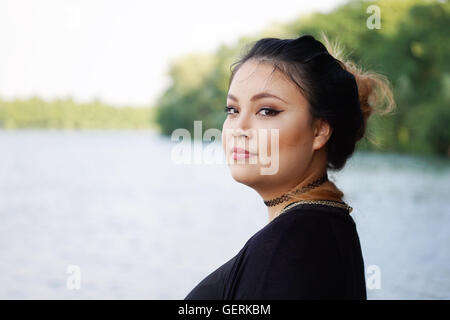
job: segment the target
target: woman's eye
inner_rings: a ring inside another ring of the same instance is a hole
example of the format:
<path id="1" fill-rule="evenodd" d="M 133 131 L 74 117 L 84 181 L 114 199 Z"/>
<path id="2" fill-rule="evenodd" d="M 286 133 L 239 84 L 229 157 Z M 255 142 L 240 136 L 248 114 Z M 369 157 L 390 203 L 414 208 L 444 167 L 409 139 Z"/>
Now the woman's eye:
<path id="1" fill-rule="evenodd" d="M 258 112 L 264 111 L 262 112 L 266 112 L 261 115 L 265 116 L 274 116 L 278 114 L 279 112 L 279 111 L 269 108 L 263 108 Z"/>
<path id="2" fill-rule="evenodd" d="M 277 115 L 277 114 L 281 112 L 267 107 L 263 108 L 261 108 L 258 113 L 264 117 L 272 117 Z M 237 112 L 236 108 L 228 106 L 227 105 L 224 109 L 225 113 L 230 114 L 236 114 Z"/>
<path id="3" fill-rule="evenodd" d="M 226 106 L 224 109 L 224 111 L 228 114 L 234 114 L 236 110 L 234 107 L 230 107 Z M 232 111 L 234 112 L 231 112 Z"/>

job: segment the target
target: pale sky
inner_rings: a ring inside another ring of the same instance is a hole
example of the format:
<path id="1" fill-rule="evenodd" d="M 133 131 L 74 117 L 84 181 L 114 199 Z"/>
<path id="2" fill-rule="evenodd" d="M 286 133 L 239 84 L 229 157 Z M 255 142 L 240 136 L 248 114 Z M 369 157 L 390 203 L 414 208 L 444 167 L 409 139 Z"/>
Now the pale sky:
<path id="1" fill-rule="evenodd" d="M 168 85 L 169 81 L 166 75 L 169 59 L 191 52 L 212 52 L 222 43 L 233 43 L 242 35 L 254 34 L 268 26 L 273 21 L 286 22 L 304 13 L 315 11 L 329 11 L 345 1 L 341 0 L 319 0 L 311 1 L 289 0 L 253 1 L 231 0 L 222 1 L 206 0 L 175 1 L 171 0 L 158 1 L 118 0 L 0 0 L 0 99 L 26 98 L 36 94 L 47 99 L 71 96 L 78 101 L 88 101 L 96 97 L 105 102 L 116 105 L 150 106 Z"/>

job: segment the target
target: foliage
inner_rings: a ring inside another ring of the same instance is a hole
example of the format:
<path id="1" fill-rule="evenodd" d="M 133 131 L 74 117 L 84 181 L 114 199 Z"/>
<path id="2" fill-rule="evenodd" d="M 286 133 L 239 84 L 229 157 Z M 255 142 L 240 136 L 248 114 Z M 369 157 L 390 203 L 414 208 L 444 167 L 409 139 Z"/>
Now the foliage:
<path id="1" fill-rule="evenodd" d="M 227 46 L 223 45 L 208 57 L 203 56 L 196 59 L 192 56 L 173 65 L 171 70 L 172 84 L 161 97 L 157 104 L 156 120 L 163 133 L 169 135 L 175 128 L 185 128 L 192 131 L 194 120 L 203 120 L 203 130 L 214 127 L 220 129 L 225 118 L 224 111 L 231 63 L 237 60 L 247 45 L 262 37 L 294 38 L 304 34 L 311 34 L 320 40 L 323 31 L 331 41 L 337 40 L 345 49 L 350 59 L 363 66 L 364 70 L 372 70 L 386 75 L 393 85 L 397 108 L 396 112 L 389 116 L 373 116 L 369 122 L 369 133 L 377 145 L 363 138 L 357 148 L 381 151 L 392 151 L 422 153 L 433 153 L 450 156 L 450 134 L 447 126 L 450 119 L 449 96 L 450 89 L 449 48 L 450 43 L 444 30 L 450 30 L 450 5 L 446 2 L 410 0 L 396 1 L 388 0 L 372 1 L 352 0 L 328 13 L 318 13 L 303 15 L 285 24 L 278 23 L 268 27 L 259 34 L 238 39 L 234 45 Z M 368 29 L 366 22 L 371 13 L 366 12 L 368 6 L 375 4 L 381 9 L 381 29 Z"/>
<path id="2" fill-rule="evenodd" d="M 112 107 L 102 103 L 96 100 L 90 103 L 75 103 L 72 98 L 64 99 L 59 99 L 52 101 L 46 101 L 37 97 L 26 100 L 18 100 L 8 101 L 0 100 L 0 128 L 8 129 L 29 128 L 73 128 L 77 129 L 86 128 L 124 128 L 143 129 L 150 128 L 155 129 L 154 120 L 154 110 L 150 108 Z"/>

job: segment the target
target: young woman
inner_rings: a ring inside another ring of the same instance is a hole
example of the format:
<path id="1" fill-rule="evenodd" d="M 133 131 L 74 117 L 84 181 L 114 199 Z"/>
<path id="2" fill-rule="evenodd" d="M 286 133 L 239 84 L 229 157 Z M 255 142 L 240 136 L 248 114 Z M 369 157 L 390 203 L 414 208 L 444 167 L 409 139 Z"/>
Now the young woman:
<path id="1" fill-rule="evenodd" d="M 227 117 L 223 125 L 222 140 L 232 176 L 235 180 L 252 188 L 261 196 L 268 209 L 268 224 L 251 237 L 234 257 L 210 274 L 186 295 L 185 299 L 366 299 L 365 274 L 363 257 L 355 224 L 350 214 L 352 208 L 343 199 L 344 195 L 328 177 L 327 170 L 341 170 L 354 151 L 357 142 L 364 136 L 368 117 L 386 102 L 387 107 L 382 114 L 393 111 L 394 103 L 389 83 L 385 77 L 376 73 L 364 72 L 349 61 L 342 61 L 330 54 L 324 45 L 308 34 L 295 39 L 263 38 L 256 42 L 242 59 L 236 62 L 231 74 L 227 99 Z M 267 166 L 261 162 L 263 152 L 276 165 L 271 172 L 263 174 L 262 169 Z"/>

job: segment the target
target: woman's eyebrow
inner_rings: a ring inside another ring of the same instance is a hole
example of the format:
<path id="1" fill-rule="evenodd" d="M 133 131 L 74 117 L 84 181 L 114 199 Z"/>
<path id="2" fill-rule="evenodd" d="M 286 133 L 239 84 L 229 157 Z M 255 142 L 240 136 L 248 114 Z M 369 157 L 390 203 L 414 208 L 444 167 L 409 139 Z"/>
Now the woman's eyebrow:
<path id="1" fill-rule="evenodd" d="M 253 96 L 253 97 L 249 100 L 253 102 L 259 99 L 266 98 L 274 98 L 282 101 L 287 104 L 287 102 L 281 98 L 273 94 L 266 92 L 262 92 Z M 236 102 L 238 102 L 238 99 L 233 95 L 232 94 L 228 94 L 227 97 L 228 98 Z"/>

